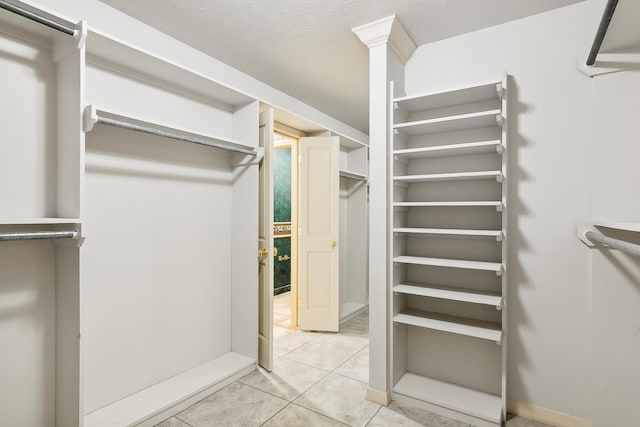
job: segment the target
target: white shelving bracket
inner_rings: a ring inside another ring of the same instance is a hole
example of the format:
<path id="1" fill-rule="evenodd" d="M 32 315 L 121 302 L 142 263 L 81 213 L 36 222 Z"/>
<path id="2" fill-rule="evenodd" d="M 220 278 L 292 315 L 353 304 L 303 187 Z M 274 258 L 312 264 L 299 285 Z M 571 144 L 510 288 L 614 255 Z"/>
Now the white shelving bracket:
<path id="1" fill-rule="evenodd" d="M 496 121 L 498 126 L 502 127 L 503 125 L 504 118 L 503 117 L 501 114 L 497 114 L 499 115 L 496 115 Z"/>
<path id="2" fill-rule="evenodd" d="M 83 122 L 83 129 L 85 133 L 92 131 L 94 126 L 98 123 L 98 117 L 95 105 L 89 105 L 85 107 Z"/>
<path id="3" fill-rule="evenodd" d="M 501 144 L 500 144 L 496 146 L 496 150 L 497 154 L 502 155 L 504 151 L 504 146 Z"/>
<path id="4" fill-rule="evenodd" d="M 496 241 L 501 242 L 503 239 L 503 232 L 499 232 L 501 233 L 497 236 L 496 237 Z"/>
<path id="5" fill-rule="evenodd" d="M 496 89 L 498 96 L 500 99 L 502 98 L 504 93 L 503 94 L 504 87 L 503 89 L 502 83 L 497 83 L 496 85 Z"/>
<path id="6" fill-rule="evenodd" d="M 503 182 L 503 178 L 504 178 L 502 174 L 501 174 L 497 176 L 496 175 L 496 180 L 498 183 L 502 183 Z"/>
<path id="7" fill-rule="evenodd" d="M 501 212 L 504 210 L 504 205 L 501 203 L 500 205 L 496 206 L 496 211 Z"/>
<path id="8" fill-rule="evenodd" d="M 86 43 L 88 28 L 87 21 L 81 20 L 75 25 L 76 29 L 73 36 L 56 39 L 53 45 L 52 56 L 53 61 L 57 63 L 58 62 L 73 52 L 83 49 Z"/>

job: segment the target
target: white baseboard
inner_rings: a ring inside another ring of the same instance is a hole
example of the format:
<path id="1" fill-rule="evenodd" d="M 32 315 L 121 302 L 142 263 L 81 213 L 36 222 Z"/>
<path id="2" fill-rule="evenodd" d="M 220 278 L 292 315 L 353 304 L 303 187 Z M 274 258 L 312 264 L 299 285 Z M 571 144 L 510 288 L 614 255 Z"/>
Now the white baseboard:
<path id="1" fill-rule="evenodd" d="M 391 394 L 389 390 L 385 392 L 376 390 L 375 389 L 367 388 L 366 394 L 365 398 L 370 401 L 384 406 L 388 406 L 391 401 Z"/>
<path id="2" fill-rule="evenodd" d="M 591 427 L 591 421 L 581 418 L 543 408 L 526 403 L 511 400 L 507 400 L 507 412 L 530 419 L 559 427 Z"/>

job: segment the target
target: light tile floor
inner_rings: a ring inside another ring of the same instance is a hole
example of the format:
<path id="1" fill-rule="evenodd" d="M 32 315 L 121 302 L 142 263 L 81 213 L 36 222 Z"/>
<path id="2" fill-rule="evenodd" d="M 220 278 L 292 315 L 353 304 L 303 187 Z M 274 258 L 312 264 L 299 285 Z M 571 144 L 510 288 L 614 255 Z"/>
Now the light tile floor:
<path id="1" fill-rule="evenodd" d="M 369 426 L 388 427 L 405 426 L 462 427 L 467 425 L 417 408 L 401 406 L 394 402 L 386 408 L 364 399 L 368 376 L 369 353 L 368 328 L 368 313 L 364 313 L 341 325 L 341 333 L 323 333 L 292 330 L 274 324 L 274 370 L 270 373 L 260 368 L 158 425 L 158 427 L 180 427 L 229 426 L 246 427 L 257 426 L 280 427 Z M 509 427 L 544 427 L 547 425 L 518 417 L 512 417 L 505 423 Z M 277 327 L 287 330 L 275 332 Z"/>

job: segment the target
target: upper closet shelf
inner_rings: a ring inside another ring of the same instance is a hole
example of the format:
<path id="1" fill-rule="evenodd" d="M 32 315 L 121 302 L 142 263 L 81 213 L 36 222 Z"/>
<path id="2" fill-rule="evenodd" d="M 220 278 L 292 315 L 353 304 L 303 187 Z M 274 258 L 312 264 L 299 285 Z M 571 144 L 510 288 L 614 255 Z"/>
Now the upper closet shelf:
<path id="1" fill-rule="evenodd" d="M 468 129 L 480 128 L 501 125 L 502 122 L 501 109 L 492 109 L 483 111 L 436 118 L 432 119 L 400 123 L 394 125 L 394 132 L 409 135 L 418 135 L 447 132 Z"/>
<path id="2" fill-rule="evenodd" d="M 406 113 L 410 113 L 472 103 L 482 101 L 499 99 L 502 95 L 502 84 L 499 80 L 450 91 L 444 91 L 394 98 L 394 108 L 400 109 Z"/>
<path id="3" fill-rule="evenodd" d="M 433 182 L 444 181 L 463 180 L 486 179 L 496 178 L 498 182 L 502 182 L 502 175 L 500 171 L 478 171 L 476 172 L 463 172 L 453 173 L 431 174 L 417 175 L 397 176 L 393 177 L 394 181 L 399 182 L 405 182 L 409 183 L 414 182 Z"/>
<path id="4" fill-rule="evenodd" d="M 219 102 L 228 106 L 228 110 L 232 111 L 234 106 L 245 105 L 255 100 L 255 99 L 233 89 L 195 69 L 182 65 L 142 48 L 107 35 L 91 27 L 88 32 L 86 45 L 89 62 L 102 63 L 111 67 L 115 66 L 128 72 L 139 73 L 152 79 L 191 90 L 195 93 L 207 96 Z"/>
<path id="5" fill-rule="evenodd" d="M 103 124 L 158 136 L 215 148 L 244 154 L 254 156 L 258 156 L 259 152 L 256 148 L 238 142 L 223 138 L 193 133 L 179 128 L 171 127 L 105 110 L 99 109 L 93 105 L 90 105 L 85 108 L 84 117 L 84 132 L 90 132 L 96 124 Z"/>
<path id="6" fill-rule="evenodd" d="M 365 175 L 357 173 L 342 170 L 338 173 L 340 173 L 340 177 L 341 177 L 353 180 L 367 182 L 369 178 Z"/>
<path id="7" fill-rule="evenodd" d="M 502 263 L 464 260 L 435 258 L 412 256 L 398 256 L 393 258 L 393 263 L 399 263 L 419 265 L 442 267 L 489 271 L 493 271 L 498 275 L 502 275 Z"/>
<path id="8" fill-rule="evenodd" d="M 436 157 L 459 156 L 466 155 L 494 153 L 502 154 L 502 145 L 500 140 L 490 140 L 484 141 L 465 143 L 442 145 L 415 148 L 401 149 L 394 150 L 393 154 L 398 157 L 409 159 Z"/>

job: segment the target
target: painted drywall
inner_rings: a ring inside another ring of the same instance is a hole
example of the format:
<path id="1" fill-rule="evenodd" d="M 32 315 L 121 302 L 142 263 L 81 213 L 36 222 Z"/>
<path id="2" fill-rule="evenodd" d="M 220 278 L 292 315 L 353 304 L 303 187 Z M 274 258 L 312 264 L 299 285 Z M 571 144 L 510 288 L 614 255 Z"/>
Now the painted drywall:
<path id="1" fill-rule="evenodd" d="M 575 224 L 590 218 L 592 208 L 591 169 L 592 135 L 592 80 L 577 70 L 577 62 L 586 58 L 585 47 L 592 39 L 601 10 L 597 2 L 591 1 L 419 47 L 405 66 L 405 87 L 407 95 L 442 90 L 500 78 L 505 71 L 509 73 L 509 169 L 508 236 L 510 249 L 507 264 L 509 274 L 508 307 L 508 399 L 529 403 L 584 418 L 590 418 L 590 390 L 594 385 L 589 380 L 590 326 L 591 293 L 589 288 L 590 254 L 575 236 Z"/>
<path id="2" fill-rule="evenodd" d="M 73 21 L 86 20 L 90 27 L 94 28 L 158 55 L 172 60 L 184 66 L 200 72 L 242 93 L 287 112 L 300 116 L 340 135 L 362 142 L 369 143 L 367 135 L 324 113 L 278 90 L 211 57 L 119 11 L 96 0 L 85 0 L 81 2 L 73 0 L 50 0 L 40 3 L 48 9 L 64 15 Z"/>

